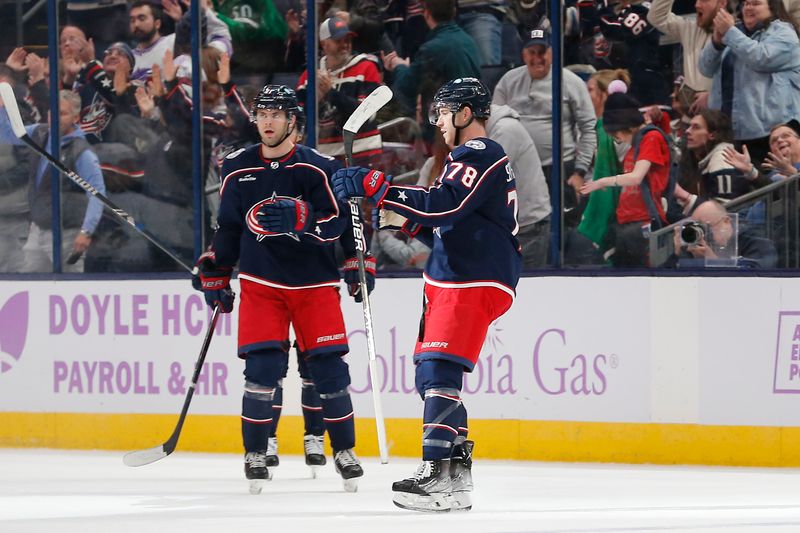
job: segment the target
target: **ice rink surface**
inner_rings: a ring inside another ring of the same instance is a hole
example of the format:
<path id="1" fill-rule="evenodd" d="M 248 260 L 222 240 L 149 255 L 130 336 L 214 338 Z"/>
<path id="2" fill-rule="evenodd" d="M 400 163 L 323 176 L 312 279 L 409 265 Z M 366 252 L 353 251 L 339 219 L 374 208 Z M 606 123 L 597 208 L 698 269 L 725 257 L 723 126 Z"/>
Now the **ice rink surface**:
<path id="1" fill-rule="evenodd" d="M 285 456 L 261 495 L 249 495 L 240 456 L 188 453 L 179 451 L 156 463 L 135 469 L 123 466 L 120 452 L 0 449 L 0 532 L 82 532 L 192 533 L 273 532 L 349 533 L 524 532 L 800 532 L 800 469 L 771 469 L 568 464 L 475 460 L 473 471 L 475 486 L 473 511 L 461 513 L 423 514 L 400 510 L 391 503 L 390 482 L 411 475 L 419 462 L 408 459 L 392 459 L 389 465 L 380 465 L 374 457 L 364 460 L 366 473 L 356 494 L 344 492 L 330 462 L 314 480 L 299 456 Z"/>

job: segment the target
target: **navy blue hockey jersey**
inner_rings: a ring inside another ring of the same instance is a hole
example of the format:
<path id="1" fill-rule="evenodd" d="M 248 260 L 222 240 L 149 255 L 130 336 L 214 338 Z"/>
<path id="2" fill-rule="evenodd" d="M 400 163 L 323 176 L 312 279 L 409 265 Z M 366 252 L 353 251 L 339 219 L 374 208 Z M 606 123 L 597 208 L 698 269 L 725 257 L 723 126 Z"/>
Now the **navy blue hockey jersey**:
<path id="1" fill-rule="evenodd" d="M 348 222 L 348 215 L 337 201 L 329 183 L 329 176 L 341 166 L 337 161 L 302 145 L 297 145 L 281 159 L 271 160 L 262 157 L 259 144 L 235 151 L 227 156 L 222 164 L 221 200 L 218 218 L 218 227 L 213 242 L 217 263 L 222 266 L 234 266 L 239 261 L 240 278 L 279 288 L 302 288 L 339 285 L 339 275 L 332 245 L 341 234 Z M 281 197 L 301 199 L 311 204 L 316 222 L 307 233 L 298 238 L 290 234 L 267 232 L 258 225 L 256 215 L 261 205 Z"/>
<path id="2" fill-rule="evenodd" d="M 417 236 L 432 247 L 432 251 L 425 268 L 425 281 L 434 285 L 448 287 L 494 286 L 513 295 L 521 271 L 521 256 L 516 238 L 518 209 L 516 185 L 508 158 L 499 144 L 487 138 L 469 140 L 451 152 L 442 173 L 431 188 L 412 186 L 390 186 L 381 207 L 395 212 L 425 227 Z"/>

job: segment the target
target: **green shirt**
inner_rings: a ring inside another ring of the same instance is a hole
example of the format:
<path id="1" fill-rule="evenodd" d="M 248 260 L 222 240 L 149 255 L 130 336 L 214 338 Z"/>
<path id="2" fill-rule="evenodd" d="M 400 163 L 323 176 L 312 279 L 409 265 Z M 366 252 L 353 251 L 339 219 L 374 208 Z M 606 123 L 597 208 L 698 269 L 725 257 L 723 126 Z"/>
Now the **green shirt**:
<path id="1" fill-rule="evenodd" d="M 422 94 L 423 111 L 427 113 L 427 107 L 436 91 L 446 82 L 461 77 L 481 77 L 479 56 L 477 48 L 472 38 L 453 22 L 449 21 L 438 25 L 429 32 L 426 40 L 414 56 L 409 66 L 399 65 L 394 71 L 394 80 L 393 88 L 405 98 L 407 104 L 414 110 L 417 95 Z"/>
<path id="2" fill-rule="evenodd" d="M 214 9 L 219 17 L 229 28 L 234 45 L 234 51 L 238 53 L 237 44 L 260 42 L 272 39 L 284 40 L 288 32 L 288 27 L 284 19 L 280 14 L 271 0 L 213 0 Z"/>
<path id="3" fill-rule="evenodd" d="M 589 196 L 589 200 L 577 230 L 603 249 L 605 237 L 609 226 L 615 219 L 616 208 L 619 196 L 619 187 L 609 187 L 592 192 Z M 596 126 L 597 138 L 597 154 L 595 159 L 593 179 L 598 179 L 619 174 L 621 170 L 614 145 L 614 140 L 604 131 L 602 118 L 598 118 Z"/>

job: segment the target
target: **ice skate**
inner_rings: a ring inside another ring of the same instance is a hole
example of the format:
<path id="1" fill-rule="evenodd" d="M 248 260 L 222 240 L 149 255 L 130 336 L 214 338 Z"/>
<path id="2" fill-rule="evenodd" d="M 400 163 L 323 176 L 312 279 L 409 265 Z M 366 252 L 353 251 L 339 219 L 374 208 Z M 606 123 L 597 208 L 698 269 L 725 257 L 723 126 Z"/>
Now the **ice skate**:
<path id="1" fill-rule="evenodd" d="M 260 494 L 263 488 L 264 483 L 272 478 L 266 465 L 266 451 L 257 451 L 255 452 L 246 452 L 244 467 L 246 478 L 250 481 L 249 490 L 252 495 Z"/>
<path id="2" fill-rule="evenodd" d="M 356 492 L 358 487 L 357 483 L 359 478 L 363 476 L 363 470 L 359 461 L 352 449 L 348 449 L 335 452 L 334 457 L 334 461 L 336 472 L 342 476 L 344 488 L 346 492 Z"/>
<path id="3" fill-rule="evenodd" d="M 312 478 L 316 478 L 319 469 L 326 464 L 326 458 L 324 454 L 324 435 L 304 435 L 304 449 L 306 466 L 307 465 L 311 468 Z"/>
<path id="4" fill-rule="evenodd" d="M 450 512 L 452 505 L 452 492 L 453 484 L 450 473 L 451 463 L 450 459 L 423 461 L 412 477 L 393 483 L 392 487 L 394 504 L 399 507 L 405 509 L 426 512 Z"/>
<path id="5" fill-rule="evenodd" d="M 277 437 L 269 437 L 267 446 L 266 459 L 266 467 L 271 468 L 279 466 L 278 448 L 278 444 Z"/>
<path id="6" fill-rule="evenodd" d="M 458 511 L 466 511 L 471 509 L 472 505 L 470 492 L 471 493 L 473 489 L 473 485 L 471 473 L 472 459 L 472 451 L 474 447 L 474 442 L 468 440 L 460 444 L 454 446 L 451 458 L 450 471 L 450 475 L 452 482 L 452 493 L 451 510 Z"/>

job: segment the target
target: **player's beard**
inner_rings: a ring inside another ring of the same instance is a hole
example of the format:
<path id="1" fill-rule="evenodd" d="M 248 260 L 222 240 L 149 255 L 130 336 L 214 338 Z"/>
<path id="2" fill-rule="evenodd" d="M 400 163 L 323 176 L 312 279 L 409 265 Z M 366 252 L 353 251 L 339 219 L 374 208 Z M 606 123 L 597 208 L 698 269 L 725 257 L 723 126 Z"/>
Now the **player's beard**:
<path id="1" fill-rule="evenodd" d="M 286 139 L 290 138 L 293 130 L 292 126 L 288 123 L 281 128 L 282 131 L 275 130 L 275 133 L 269 143 L 262 134 L 262 143 L 269 148 L 275 148 L 281 145 Z"/>

